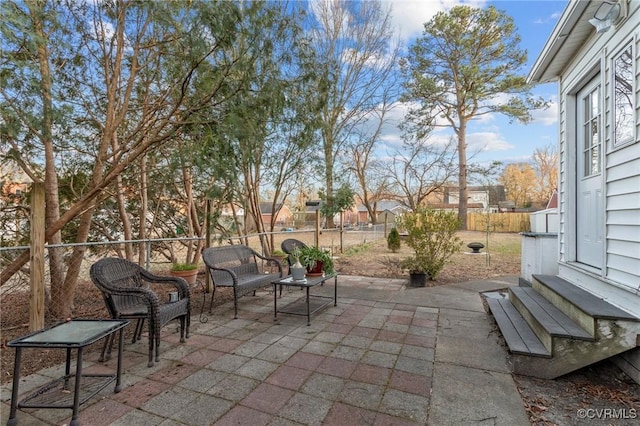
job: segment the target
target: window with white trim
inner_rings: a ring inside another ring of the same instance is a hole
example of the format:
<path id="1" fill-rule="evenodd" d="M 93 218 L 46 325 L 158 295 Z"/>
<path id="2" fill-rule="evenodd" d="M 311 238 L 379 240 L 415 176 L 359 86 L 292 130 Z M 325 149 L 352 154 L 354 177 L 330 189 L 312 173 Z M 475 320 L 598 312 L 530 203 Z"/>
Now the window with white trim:
<path id="1" fill-rule="evenodd" d="M 613 145 L 617 146 L 633 140 L 634 124 L 633 85 L 633 46 L 630 44 L 613 59 L 614 79 L 613 85 L 614 89 L 613 105 L 614 109 L 613 114 L 614 123 L 613 136 Z"/>

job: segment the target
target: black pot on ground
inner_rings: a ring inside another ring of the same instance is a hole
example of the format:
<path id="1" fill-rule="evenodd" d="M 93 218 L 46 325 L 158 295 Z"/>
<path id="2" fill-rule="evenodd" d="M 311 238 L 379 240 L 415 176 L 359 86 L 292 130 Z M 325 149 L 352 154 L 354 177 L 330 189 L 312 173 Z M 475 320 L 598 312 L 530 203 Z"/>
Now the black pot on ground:
<path id="1" fill-rule="evenodd" d="M 409 275 L 410 277 L 408 285 L 410 287 L 426 287 L 427 275 L 426 273 L 414 272 L 410 272 Z"/>

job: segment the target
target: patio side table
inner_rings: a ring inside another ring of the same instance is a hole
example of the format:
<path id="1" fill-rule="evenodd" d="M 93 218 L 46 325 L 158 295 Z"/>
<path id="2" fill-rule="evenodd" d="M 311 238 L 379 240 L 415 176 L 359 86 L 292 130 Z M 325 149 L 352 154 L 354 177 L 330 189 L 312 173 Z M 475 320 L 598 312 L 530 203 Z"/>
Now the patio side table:
<path id="1" fill-rule="evenodd" d="M 311 315 L 326 307 L 332 303 L 337 307 L 337 273 L 316 277 L 308 277 L 302 280 L 294 280 L 291 276 L 278 280 L 272 282 L 274 298 L 274 321 L 277 321 L 277 313 L 305 316 L 307 317 L 307 324 L 309 327 Z M 278 309 L 277 302 L 277 287 L 280 286 L 281 292 L 283 286 L 294 287 L 299 287 L 306 290 L 306 297 L 291 303 L 283 308 Z M 310 295 L 309 290 L 313 287 L 324 283 L 333 278 L 334 282 L 334 288 L 333 297 L 318 295 Z"/>
<path id="2" fill-rule="evenodd" d="M 18 408 L 64 408 L 73 410 L 71 425 L 76 426 L 80 424 L 78 418 L 78 407 L 94 396 L 108 385 L 115 381 L 115 393 L 121 392 L 121 363 L 123 343 L 123 329 L 130 322 L 126 320 L 111 320 L 77 319 L 67 321 L 14 340 L 8 343 L 9 347 L 15 347 L 14 371 L 10 415 L 6 425 L 13 426 L 17 424 L 16 412 Z M 20 374 L 21 353 L 23 348 L 55 348 L 66 349 L 65 375 L 44 385 L 18 402 Z M 111 335 L 119 330 L 119 341 L 116 374 L 82 374 L 82 364 L 83 348 Z M 71 358 L 73 349 L 77 349 L 76 369 L 75 374 L 71 374 Z M 75 378 L 73 390 L 70 387 L 70 378 Z"/>

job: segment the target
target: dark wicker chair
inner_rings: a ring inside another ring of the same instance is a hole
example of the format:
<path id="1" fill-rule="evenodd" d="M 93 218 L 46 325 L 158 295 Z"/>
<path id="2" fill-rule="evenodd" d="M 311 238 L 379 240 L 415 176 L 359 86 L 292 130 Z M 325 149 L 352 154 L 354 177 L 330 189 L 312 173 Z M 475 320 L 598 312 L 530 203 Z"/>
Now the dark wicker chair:
<path id="1" fill-rule="evenodd" d="M 202 255 L 203 260 L 207 266 L 213 283 L 213 290 L 209 310 L 211 314 L 216 287 L 232 287 L 234 300 L 234 319 L 237 318 L 238 308 L 238 299 L 244 294 L 255 291 L 270 284 L 274 281 L 282 278 L 282 264 L 276 259 L 262 256 L 248 246 L 242 245 L 231 245 L 218 247 L 210 247 L 203 250 Z M 269 262 L 277 267 L 278 273 L 266 273 L 258 265 L 258 259 L 265 263 Z"/>
<path id="2" fill-rule="evenodd" d="M 307 247 L 307 245 L 301 241 L 292 238 L 283 240 L 281 244 L 281 248 L 287 255 L 291 255 L 292 252 L 298 247 Z M 291 260 L 290 256 L 285 257 L 289 266 L 293 266 L 291 264 Z"/>
<path id="3" fill-rule="evenodd" d="M 160 329 L 173 319 L 180 319 L 180 341 L 184 342 L 189 336 L 190 316 L 190 294 L 189 287 L 184 279 L 177 277 L 154 275 L 135 263 L 119 258 L 104 258 L 93 264 L 90 271 L 92 281 L 102 292 L 109 314 L 115 319 L 138 319 L 133 339 L 140 338 L 143 322 L 147 319 L 149 338 L 149 352 L 148 367 L 153 366 L 153 354 L 155 346 L 155 361 L 159 362 Z M 174 302 L 161 303 L 156 293 L 149 288 L 149 284 L 173 286 L 178 293 L 179 300 Z M 103 359 L 107 343 L 106 340 L 101 358 Z M 111 342 L 107 353 L 111 353 Z"/>

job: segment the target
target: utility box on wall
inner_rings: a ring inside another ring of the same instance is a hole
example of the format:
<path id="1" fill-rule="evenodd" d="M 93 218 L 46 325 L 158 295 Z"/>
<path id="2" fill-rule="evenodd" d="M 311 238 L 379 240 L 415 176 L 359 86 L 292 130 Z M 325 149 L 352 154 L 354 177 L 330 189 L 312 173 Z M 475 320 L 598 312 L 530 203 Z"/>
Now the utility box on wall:
<path id="1" fill-rule="evenodd" d="M 530 214 L 530 228 L 532 233 L 558 233 L 559 227 L 557 209 L 555 208 L 551 208 L 549 209 L 542 210 Z"/>
<path id="2" fill-rule="evenodd" d="M 553 275 L 557 275 L 558 271 L 558 237 L 557 233 L 544 233 L 526 232 L 522 234 L 521 273 L 521 277 L 530 282 L 532 281 L 532 274 Z"/>

